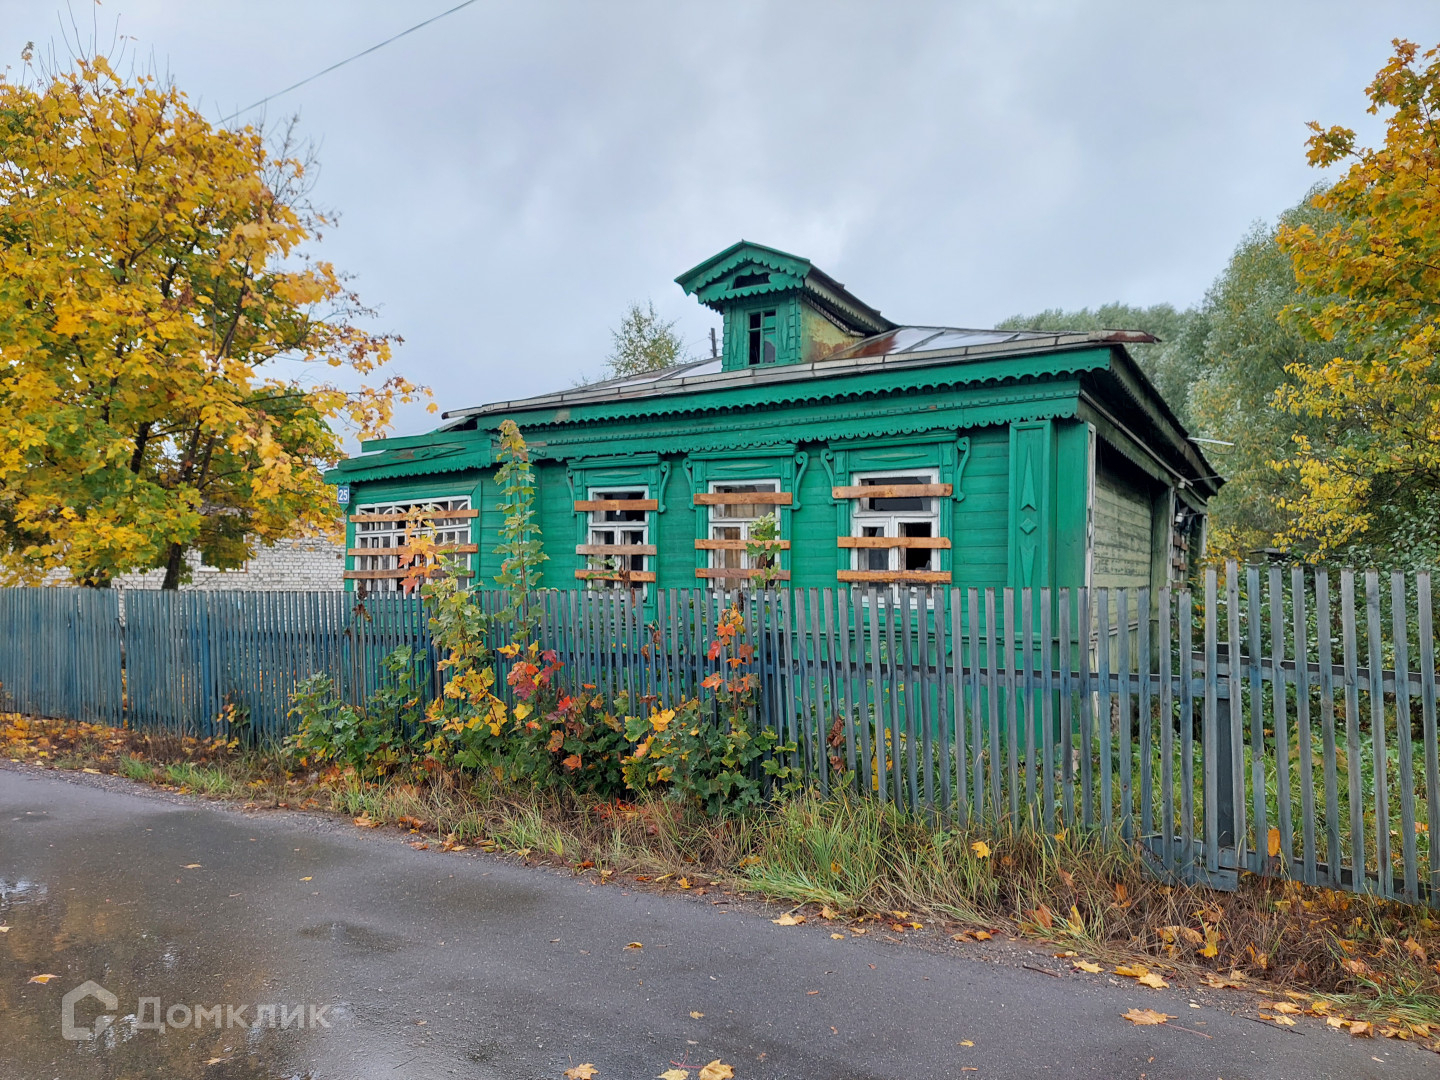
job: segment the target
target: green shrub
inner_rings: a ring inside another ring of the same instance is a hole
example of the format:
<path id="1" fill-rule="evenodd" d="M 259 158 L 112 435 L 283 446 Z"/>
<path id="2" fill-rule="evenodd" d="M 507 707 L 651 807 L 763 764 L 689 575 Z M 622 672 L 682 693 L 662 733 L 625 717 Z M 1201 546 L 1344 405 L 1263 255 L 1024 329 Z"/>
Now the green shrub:
<path id="1" fill-rule="evenodd" d="M 382 776 L 411 761 L 419 744 L 425 712 L 418 689 L 422 666 L 417 652 L 407 645 L 387 655 L 382 661 L 381 685 L 363 706 L 353 706 L 340 700 L 331 677 L 320 673 L 304 681 L 293 694 L 290 715 L 298 720 L 297 732 L 286 739 L 286 749 L 307 765 L 326 762 L 351 768 L 361 777 Z"/>

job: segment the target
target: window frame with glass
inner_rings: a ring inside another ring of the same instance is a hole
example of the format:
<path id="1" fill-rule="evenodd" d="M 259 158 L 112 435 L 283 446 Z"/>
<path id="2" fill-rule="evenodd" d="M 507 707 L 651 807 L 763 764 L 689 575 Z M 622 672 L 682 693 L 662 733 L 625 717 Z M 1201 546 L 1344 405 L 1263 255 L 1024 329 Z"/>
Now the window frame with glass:
<path id="1" fill-rule="evenodd" d="M 593 546 L 650 547 L 650 512 L 645 510 L 588 510 L 586 525 L 586 543 Z M 585 577 L 586 587 L 593 590 L 628 588 L 644 591 L 645 582 L 627 582 L 622 575 L 626 573 L 646 573 L 651 571 L 650 554 L 632 554 L 628 555 L 587 555 L 586 572 L 595 575 Z M 608 501 L 645 501 L 651 498 L 649 485 L 641 484 L 605 484 L 587 486 L 588 499 L 593 502 Z M 618 559 L 630 560 L 628 568 L 612 562 Z"/>
<path id="2" fill-rule="evenodd" d="M 742 497 L 731 503 L 713 503 L 708 506 L 707 535 L 711 542 L 751 541 L 751 527 L 766 515 L 774 515 L 777 521 L 777 540 L 780 504 L 769 502 L 742 502 L 744 494 L 781 494 L 783 481 L 777 478 L 709 480 L 709 495 L 733 494 Z M 744 548 L 712 548 L 709 552 L 709 568 L 713 570 L 745 570 L 780 569 L 779 548 L 755 556 Z M 724 581 L 744 581 L 754 576 L 748 573 L 718 579 Z M 747 514 L 727 514 L 722 511 L 747 507 L 751 512 Z"/>
<path id="3" fill-rule="evenodd" d="M 472 496 L 467 494 L 405 499 L 381 500 L 353 506 L 354 517 L 400 514 L 408 516 L 389 520 L 354 522 L 353 549 L 368 553 L 353 555 L 351 569 L 358 572 L 391 571 L 395 576 L 350 579 L 367 594 L 402 592 L 405 567 L 399 566 L 399 551 L 407 547 L 411 538 L 422 536 L 438 546 L 472 545 L 476 518 L 469 513 L 472 509 Z M 468 580 L 472 568 L 468 552 L 442 552 L 434 558 L 447 565 L 454 576 Z M 465 517 L 453 516 L 458 511 L 466 511 Z"/>
<path id="4" fill-rule="evenodd" d="M 854 498 L 850 515 L 850 536 L 858 538 L 899 539 L 921 537 L 938 540 L 941 536 L 940 495 L 875 499 L 863 497 Z M 851 552 L 851 570 L 862 573 L 941 573 L 940 547 L 897 547 L 854 547 Z M 856 486 L 939 485 L 939 470 L 931 467 L 858 471 L 852 474 L 851 485 Z M 888 506 L 877 508 L 876 503 L 912 503 L 928 504 L 928 508 Z M 918 531 L 920 526 L 927 526 L 927 531 Z"/>

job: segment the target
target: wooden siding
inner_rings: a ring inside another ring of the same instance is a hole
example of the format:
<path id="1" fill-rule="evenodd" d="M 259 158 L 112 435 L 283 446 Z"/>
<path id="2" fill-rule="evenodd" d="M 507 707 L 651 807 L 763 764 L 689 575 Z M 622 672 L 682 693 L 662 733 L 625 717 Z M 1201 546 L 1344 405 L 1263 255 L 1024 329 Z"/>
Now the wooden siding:
<path id="1" fill-rule="evenodd" d="M 1102 465 L 1096 470 L 1093 582 L 1094 587 L 1136 588 L 1149 586 L 1152 566 L 1152 497 L 1132 480 Z"/>

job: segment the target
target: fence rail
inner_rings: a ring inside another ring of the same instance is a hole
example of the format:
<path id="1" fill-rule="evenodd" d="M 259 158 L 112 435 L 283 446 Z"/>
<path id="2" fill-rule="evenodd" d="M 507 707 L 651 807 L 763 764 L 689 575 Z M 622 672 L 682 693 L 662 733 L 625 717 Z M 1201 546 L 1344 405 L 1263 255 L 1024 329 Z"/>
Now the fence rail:
<path id="1" fill-rule="evenodd" d="M 1105 828 L 1142 843 L 1159 870 L 1227 885 L 1243 870 L 1414 901 L 1440 902 L 1440 852 L 1429 833 L 1440 814 L 1433 600 L 1430 577 L 1230 567 L 1221 575 L 1209 570 L 1199 591 L 1078 589 L 654 590 L 648 598 L 624 589 L 545 591 L 531 596 L 546 647 L 556 649 L 569 680 L 625 695 L 632 711 L 695 697 L 720 666 L 709 650 L 725 607 L 739 605 L 757 687 L 756 718 L 796 745 L 796 762 L 823 793 L 847 786 L 923 815 L 960 824 L 977 819 L 1036 829 Z M 0 589 L 0 692 L 13 710 L 201 735 L 212 734 L 227 707 L 261 738 L 277 739 L 289 731 L 288 704 L 294 685 L 315 672 L 330 673 L 347 699 L 361 700 L 376 688 L 382 656 L 405 644 L 429 659 L 434 694 L 442 683 L 423 605 L 413 598 L 332 593 L 173 593 Z M 504 598 L 480 592 L 478 601 L 494 612 Z"/>

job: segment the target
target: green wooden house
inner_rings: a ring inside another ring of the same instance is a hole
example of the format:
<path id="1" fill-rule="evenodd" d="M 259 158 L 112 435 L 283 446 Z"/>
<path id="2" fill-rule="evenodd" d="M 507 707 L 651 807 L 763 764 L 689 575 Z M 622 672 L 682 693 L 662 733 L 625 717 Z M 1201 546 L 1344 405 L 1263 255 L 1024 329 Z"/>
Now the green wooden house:
<path id="1" fill-rule="evenodd" d="M 371 592 L 398 589 L 407 537 L 423 527 L 461 574 L 482 583 L 499 571 L 495 434 L 503 420 L 515 420 L 533 453 L 547 587 L 638 590 L 649 600 L 665 588 L 743 585 L 763 568 L 792 587 L 1160 586 L 1181 576 L 1203 542 L 1205 507 L 1221 481 L 1128 353 L 1126 344 L 1154 340 L 1136 332 L 1051 333 L 897 325 L 804 258 L 743 240 L 676 278 L 681 288 L 724 318 L 720 355 L 671 368 L 524 399 L 452 409 L 429 435 L 372 441 L 328 474 L 348 508 L 346 585 Z M 754 523 L 774 513 L 779 535 L 761 554 L 748 540 Z"/>

